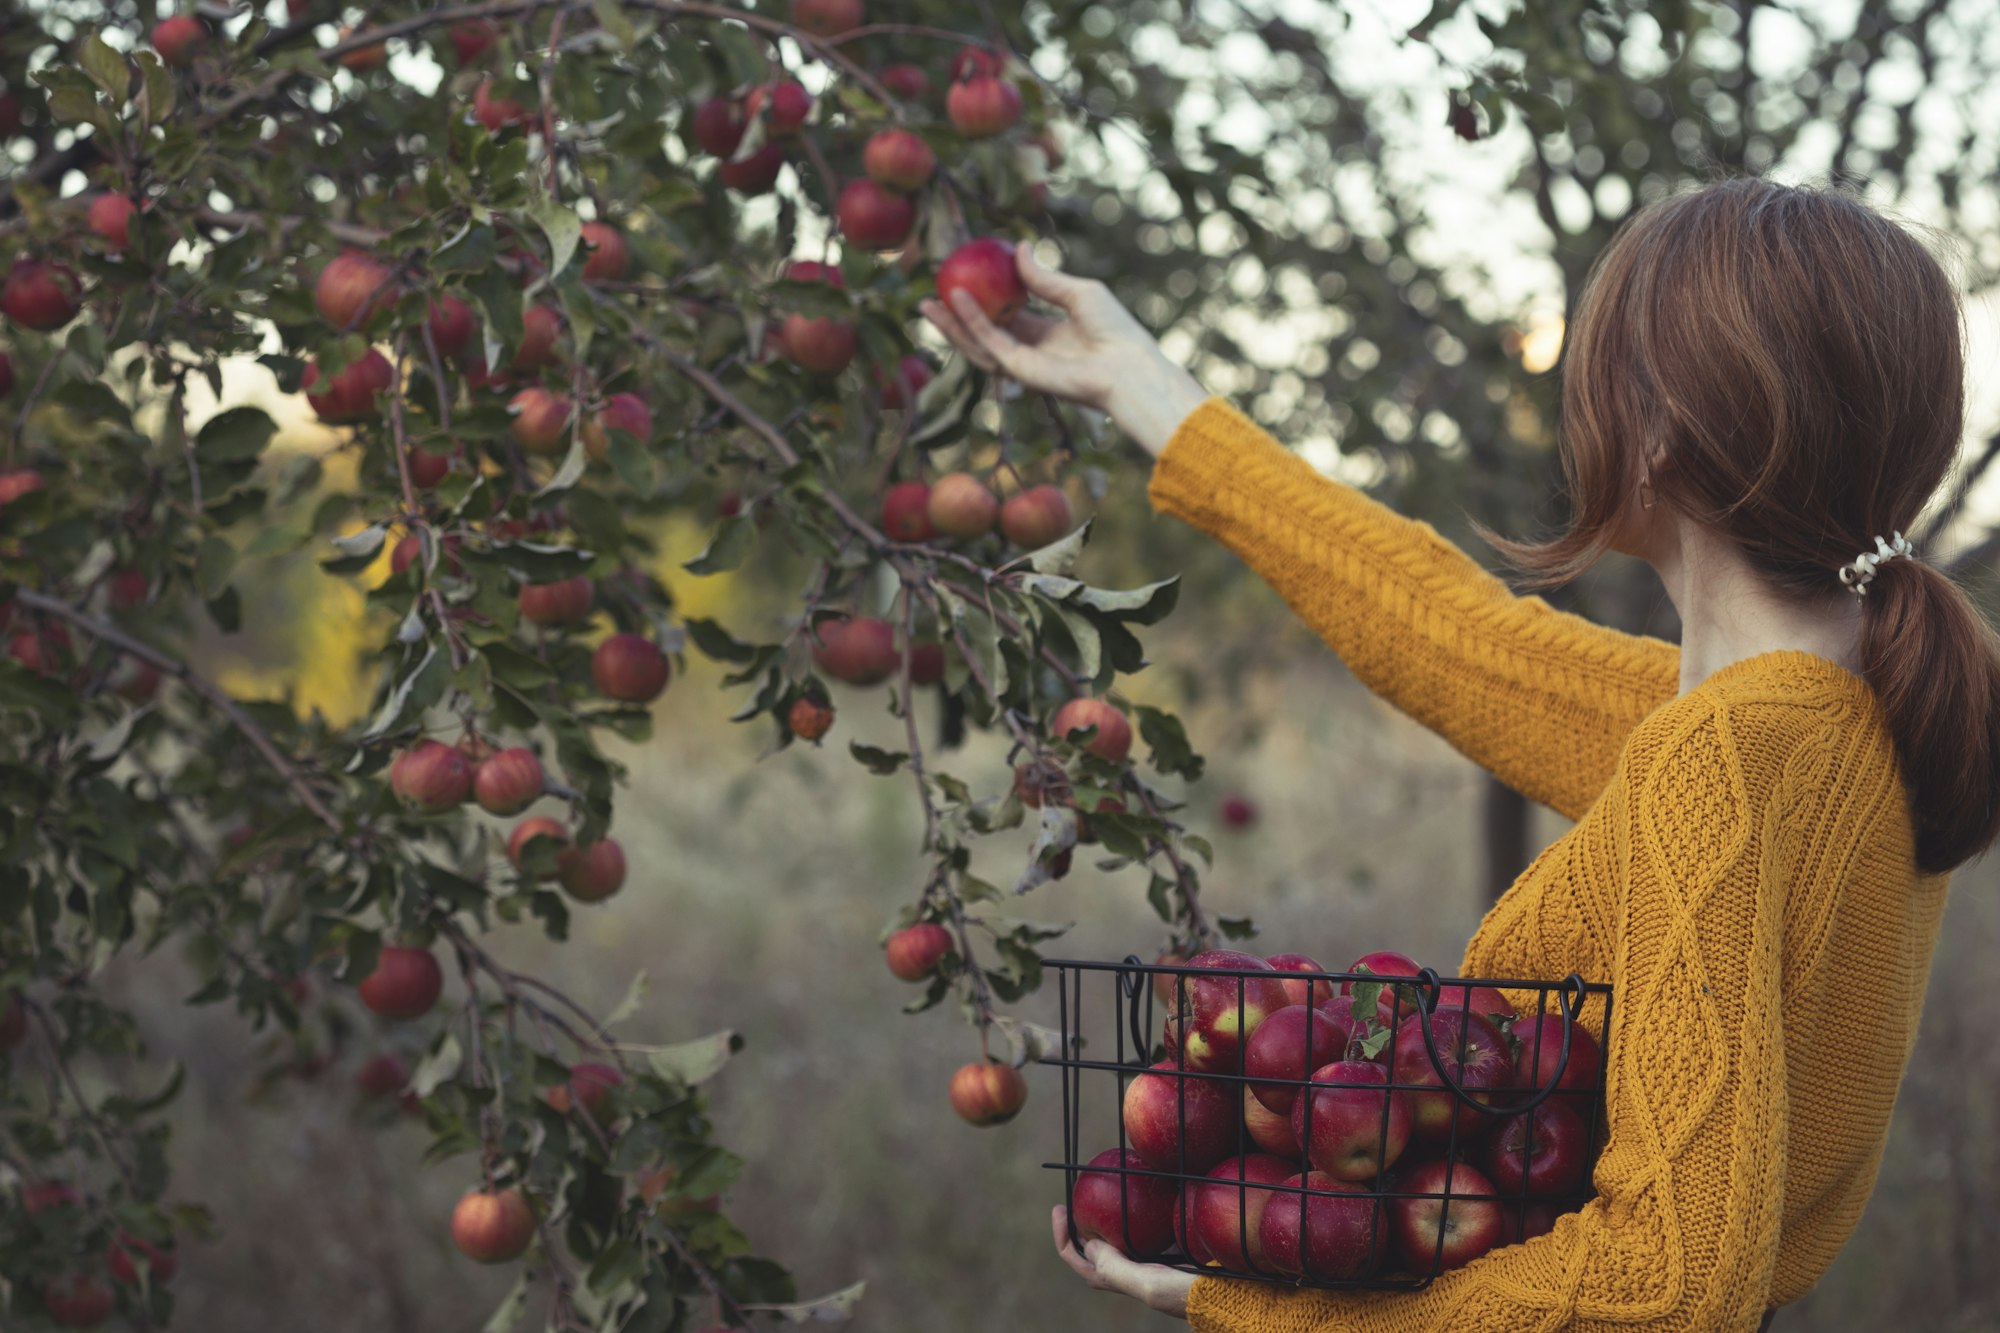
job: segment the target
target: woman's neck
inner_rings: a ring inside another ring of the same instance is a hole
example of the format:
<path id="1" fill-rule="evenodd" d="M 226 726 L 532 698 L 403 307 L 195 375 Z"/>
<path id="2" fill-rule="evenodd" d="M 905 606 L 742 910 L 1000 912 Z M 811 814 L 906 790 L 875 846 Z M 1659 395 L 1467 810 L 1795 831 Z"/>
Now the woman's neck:
<path id="1" fill-rule="evenodd" d="M 1860 676 L 1861 599 L 1843 590 L 1816 603 L 1805 603 L 1781 593 L 1754 572 L 1732 545 L 1689 526 L 1670 549 L 1649 558 L 1682 620 L 1680 692 L 1686 693 L 1722 667 L 1764 653 L 1788 648 L 1820 655 Z M 1826 579 L 1837 588 L 1837 573 L 1829 567 Z"/>

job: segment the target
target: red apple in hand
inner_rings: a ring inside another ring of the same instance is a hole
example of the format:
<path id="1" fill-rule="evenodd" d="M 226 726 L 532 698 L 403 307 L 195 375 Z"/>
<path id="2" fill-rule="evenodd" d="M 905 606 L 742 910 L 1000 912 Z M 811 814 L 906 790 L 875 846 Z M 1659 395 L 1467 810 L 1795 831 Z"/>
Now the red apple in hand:
<path id="1" fill-rule="evenodd" d="M 1283 987 L 1265 961 L 1247 953 L 1213 949 L 1188 960 L 1190 971 L 1179 980 L 1178 997 L 1189 1021 L 1184 1033 L 1186 1062 L 1191 1069 L 1238 1073 L 1244 1045 L 1268 1016 L 1286 1007 Z M 1212 969 L 1243 970 L 1250 975 L 1212 975 Z"/>
<path id="2" fill-rule="evenodd" d="M 385 946 L 380 949 L 375 970 L 358 984 L 360 999 L 370 1010 L 387 1017 L 409 1019 L 420 1017 L 434 1006 L 441 995 L 443 984 L 442 970 L 435 957 L 426 949 L 397 946 Z"/>
<path id="3" fill-rule="evenodd" d="M 1458 1267 L 1484 1254 L 1501 1240 L 1502 1204 L 1496 1199 L 1463 1196 L 1495 1195 L 1495 1188 L 1482 1173 L 1463 1163 L 1435 1160 L 1418 1164 L 1404 1173 L 1397 1187 L 1402 1192 L 1440 1197 L 1399 1198 L 1390 1202 L 1393 1237 L 1399 1258 L 1419 1276 Z"/>
<path id="4" fill-rule="evenodd" d="M 1148 1170 L 1144 1158 L 1134 1150 L 1111 1148 L 1097 1154 L 1079 1174 L 1072 1193 L 1071 1211 L 1080 1237 L 1103 1239 L 1128 1257 L 1143 1262 L 1163 1256 L 1175 1241 L 1175 1218 L 1179 1189 L 1176 1181 L 1155 1175 L 1123 1174 Z"/>
<path id="5" fill-rule="evenodd" d="M 1244 1073 L 1254 1078 L 1268 1080 L 1291 1080 L 1296 1082 L 1259 1082 L 1248 1085 L 1255 1098 L 1272 1111 L 1289 1115 L 1300 1091 L 1299 1087 L 1319 1068 L 1344 1059 L 1349 1034 L 1336 1019 L 1316 1009 L 1295 1004 L 1272 1013 L 1254 1031 L 1245 1049 Z"/>
<path id="6" fill-rule="evenodd" d="M 887 964 L 893 975 L 906 982 L 924 981 L 934 974 L 944 958 L 952 952 L 954 943 L 950 932 L 937 923 L 921 922 L 891 934 L 885 948 Z"/>
<path id="7" fill-rule="evenodd" d="M 1585 1177 L 1589 1133 L 1581 1116 L 1571 1107 L 1551 1098 L 1527 1112 L 1500 1120 L 1485 1146 L 1484 1163 L 1488 1175 L 1502 1195 L 1517 1195 L 1524 1189 L 1530 1195 L 1565 1195 L 1577 1190 Z"/>
<path id="8" fill-rule="evenodd" d="M 524 1196 L 516 1189 L 473 1192 L 462 1198 L 453 1213 L 451 1228 L 454 1243 L 467 1257 L 486 1264 L 507 1262 L 519 1257 L 528 1247 L 534 1236 L 535 1222 L 532 1211 Z"/>
<path id="9" fill-rule="evenodd" d="M 949 308 L 951 291 L 966 290 L 993 323 L 1004 325 L 1027 304 L 1028 293 L 1016 267 L 1015 248 L 1011 243 L 992 237 L 983 237 L 965 243 L 952 252 L 939 266 L 936 277 L 937 298 Z"/>
<path id="10" fill-rule="evenodd" d="M 1286 980 L 1283 984 L 1291 1003 L 1297 1005 L 1320 1005 L 1334 995 L 1334 982 L 1325 979 L 1301 980 Z M 1325 972 L 1325 968 L 1309 957 L 1301 954 L 1288 953 L 1268 956 L 1266 960 L 1275 969 L 1282 972 Z"/>
<path id="11" fill-rule="evenodd" d="M 1292 1165 L 1276 1155 L 1254 1154 L 1229 1159 L 1208 1170 L 1208 1179 L 1187 1185 L 1190 1222 L 1196 1242 L 1209 1257 L 1230 1268 L 1253 1271 L 1267 1267 L 1260 1227 L 1267 1205 L 1288 1198 L 1258 1185 L 1275 1185 L 1295 1173 Z"/>
<path id="12" fill-rule="evenodd" d="M 1326 1281 L 1342 1281 L 1366 1277 L 1375 1271 L 1387 1253 L 1389 1225 L 1385 1206 L 1360 1187 L 1316 1171 L 1287 1177 L 1264 1208 L 1260 1221 L 1260 1239 L 1266 1265 L 1280 1273 Z M 1332 1192 L 1328 1194 L 1310 1193 L 1306 1190 Z"/>
<path id="13" fill-rule="evenodd" d="M 1439 1063 L 1433 1063 L 1424 1040 L 1425 1024 L 1412 1020 L 1404 1023 L 1390 1048 L 1392 1082 L 1433 1090 L 1406 1092 L 1411 1105 L 1414 1141 L 1425 1146 L 1444 1145 L 1450 1137 L 1455 1117 L 1460 1142 L 1485 1134 L 1495 1117 L 1459 1102 L 1456 1094 L 1446 1084 L 1444 1074 L 1477 1101 L 1494 1104 L 1497 1090 L 1511 1088 L 1515 1077 L 1513 1059 L 1504 1034 L 1486 1018 L 1461 1009 L 1439 1009 L 1427 1021 Z"/>
<path id="14" fill-rule="evenodd" d="M 1372 1180 L 1395 1163 L 1409 1144 L 1412 1122 L 1407 1093 L 1387 1089 L 1388 1076 L 1379 1064 L 1363 1060 L 1330 1062 L 1313 1073 L 1312 1084 L 1292 1107 L 1292 1129 L 1316 1169 L 1341 1180 Z"/>
<path id="15" fill-rule="evenodd" d="M 1150 1165 L 1161 1170 L 1192 1173 L 1203 1172 L 1234 1151 L 1237 1141 L 1236 1094 L 1220 1082 L 1180 1072 L 1172 1061 L 1161 1061 L 1131 1080 L 1122 1099 L 1122 1115 L 1127 1141 Z"/>

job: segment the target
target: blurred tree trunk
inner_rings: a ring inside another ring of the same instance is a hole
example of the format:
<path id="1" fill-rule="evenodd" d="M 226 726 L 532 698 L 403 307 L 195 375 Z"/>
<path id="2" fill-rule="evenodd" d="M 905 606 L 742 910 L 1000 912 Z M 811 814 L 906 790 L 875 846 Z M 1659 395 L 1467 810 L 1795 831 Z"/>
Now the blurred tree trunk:
<path id="1" fill-rule="evenodd" d="M 1529 862 L 1528 841 L 1529 803 L 1525 797 L 1489 774 L 1486 779 L 1483 807 L 1483 826 L 1486 850 L 1488 899 L 1497 901 Z"/>

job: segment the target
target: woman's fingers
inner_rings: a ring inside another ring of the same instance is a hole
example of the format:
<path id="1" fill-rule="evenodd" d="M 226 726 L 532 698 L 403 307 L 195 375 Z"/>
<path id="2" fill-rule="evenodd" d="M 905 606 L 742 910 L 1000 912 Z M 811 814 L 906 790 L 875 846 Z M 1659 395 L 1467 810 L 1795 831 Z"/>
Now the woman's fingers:
<path id="1" fill-rule="evenodd" d="M 990 372 L 996 368 L 992 357 L 958 317 L 940 301 L 928 299 L 920 303 L 919 309 L 945 336 L 977 365 Z"/>
<path id="2" fill-rule="evenodd" d="M 964 290 L 954 290 L 949 297 L 953 312 L 970 335 L 1000 368 L 1017 378 L 1021 378 L 1023 345 L 1011 334 L 993 323 L 975 299 Z"/>
<path id="3" fill-rule="evenodd" d="M 1069 1235 L 1067 1209 L 1058 1204 L 1052 1211 L 1052 1231 L 1059 1255 L 1069 1267 L 1093 1286 L 1100 1286 L 1095 1268 L 1073 1245 Z"/>
<path id="4" fill-rule="evenodd" d="M 1076 307 L 1088 289 L 1088 281 L 1040 265 L 1031 247 L 1023 245 L 1016 249 L 1017 270 L 1027 290 L 1073 315 L 1077 314 Z"/>

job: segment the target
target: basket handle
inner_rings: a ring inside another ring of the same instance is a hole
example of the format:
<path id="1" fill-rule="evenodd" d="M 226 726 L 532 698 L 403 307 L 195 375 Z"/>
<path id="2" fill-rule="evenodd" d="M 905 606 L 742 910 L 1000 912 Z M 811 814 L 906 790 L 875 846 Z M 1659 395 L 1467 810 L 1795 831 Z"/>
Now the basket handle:
<path id="1" fill-rule="evenodd" d="M 1427 966 L 1420 970 L 1416 998 L 1420 1013 L 1418 1021 L 1428 1056 L 1441 1081 L 1452 1091 L 1460 1103 L 1489 1115 L 1521 1115 L 1532 1111 L 1551 1096 L 1565 1073 L 1570 1052 L 1572 1031 L 1586 995 L 1585 984 L 1579 974 L 1573 972 L 1557 985 L 1558 1009 L 1563 1021 L 1557 1062 L 1551 1081 L 1527 1101 L 1503 1106 L 1491 1105 L 1468 1094 L 1447 1072 L 1437 1050 L 1430 1020 L 1441 999 L 1442 980 L 1435 969 Z"/>
<path id="2" fill-rule="evenodd" d="M 1142 1016 L 1143 998 L 1150 986 L 1148 974 L 1142 970 L 1146 965 L 1137 954 L 1128 954 L 1118 971 L 1118 983 L 1126 996 L 1128 1029 L 1138 1058 L 1143 1062 L 1148 1061 L 1152 1047 L 1147 1038 L 1146 1025 Z"/>

